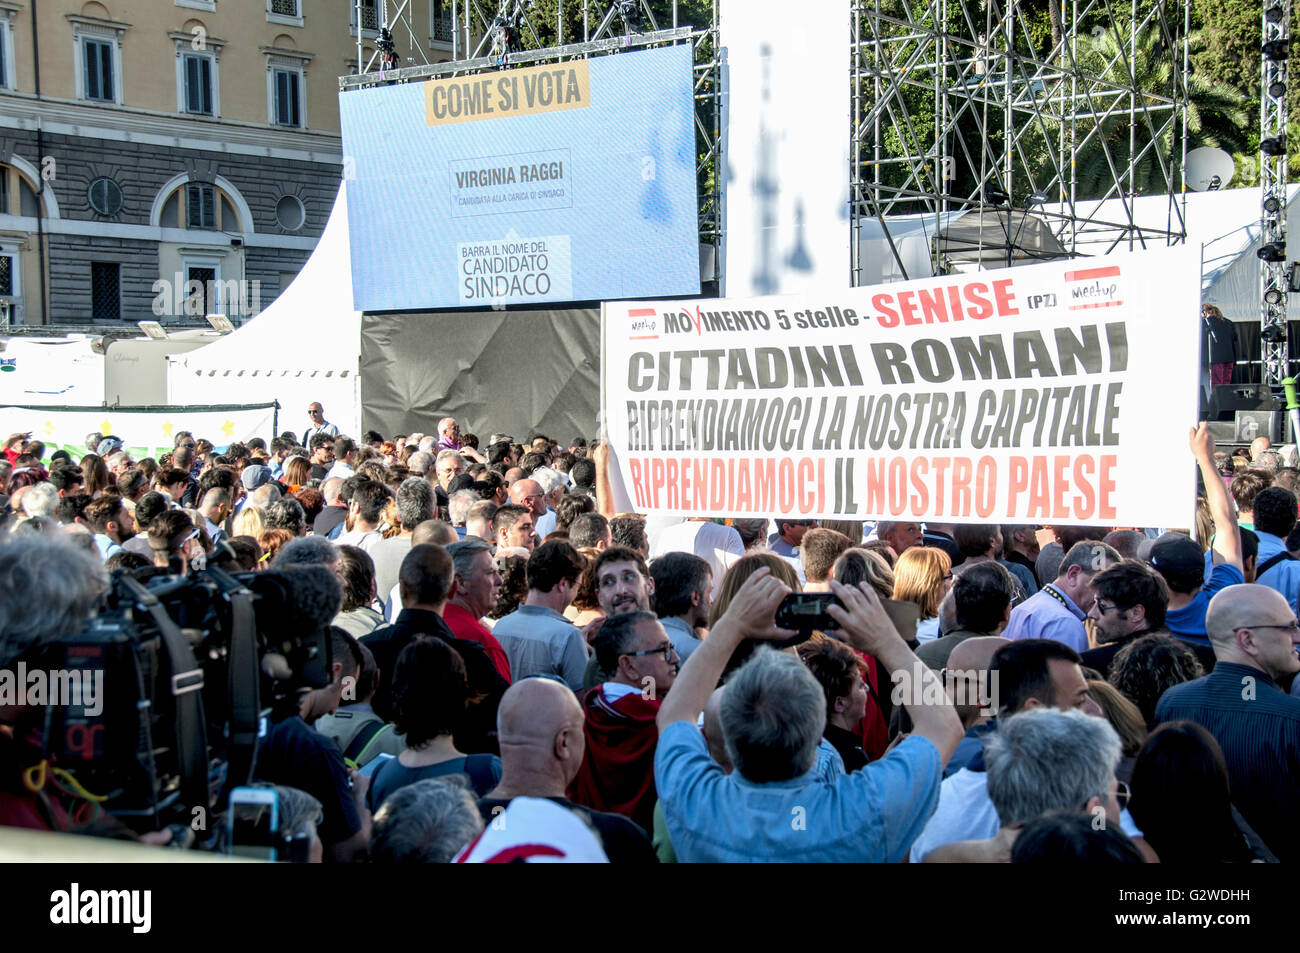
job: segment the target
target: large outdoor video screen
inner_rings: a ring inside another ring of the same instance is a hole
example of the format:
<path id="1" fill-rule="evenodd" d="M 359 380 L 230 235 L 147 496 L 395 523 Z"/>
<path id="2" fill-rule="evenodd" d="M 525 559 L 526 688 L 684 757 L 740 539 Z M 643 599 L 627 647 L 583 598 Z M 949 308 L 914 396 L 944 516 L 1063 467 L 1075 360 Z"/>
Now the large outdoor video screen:
<path id="1" fill-rule="evenodd" d="M 699 272 L 691 51 L 685 45 L 343 92 L 340 100 L 355 309 L 369 311 L 477 306 L 699 294 Z"/>

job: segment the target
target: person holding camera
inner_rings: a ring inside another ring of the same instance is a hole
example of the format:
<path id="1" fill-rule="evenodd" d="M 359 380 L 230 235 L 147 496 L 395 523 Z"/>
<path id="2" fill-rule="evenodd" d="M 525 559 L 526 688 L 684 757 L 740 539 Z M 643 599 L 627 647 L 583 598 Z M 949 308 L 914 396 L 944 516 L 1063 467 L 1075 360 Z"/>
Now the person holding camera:
<path id="1" fill-rule="evenodd" d="M 729 775 L 712 758 L 696 722 L 733 653 L 743 640 L 784 641 L 796 633 L 776 627 L 775 612 L 790 588 L 763 567 L 749 576 L 705 641 L 681 671 L 658 713 L 660 735 L 655 758 L 655 780 L 668 832 L 680 861 L 898 861 L 905 854 L 937 806 L 943 767 L 962 737 L 961 723 L 933 672 L 916 661 L 868 583 L 854 588 L 831 582 L 840 603 L 826 609 L 850 646 L 876 657 L 887 670 L 921 681 L 910 694 L 917 699 L 943 700 L 908 705 L 915 731 L 878 761 L 828 781 L 812 773 L 827 716 L 824 688 L 796 657 L 762 647 L 729 678 L 720 707 L 726 749 L 735 770 Z"/>
<path id="2" fill-rule="evenodd" d="M 353 685 L 358 674 L 349 645 L 352 637 L 337 627 L 330 628 L 331 681 L 323 687 L 307 691 L 291 690 L 274 702 L 271 717 L 273 725 L 258 751 L 255 775 L 260 780 L 301 789 L 321 803 L 324 816 L 317 830 L 328 860 L 345 863 L 364 859 L 370 840 L 371 814 L 365 803 L 370 780 L 345 764 L 343 753 L 333 739 L 311 727 L 320 718 L 339 709 L 345 677 L 351 677 Z M 325 568 L 305 567 L 289 570 L 285 573 L 329 573 Z"/>

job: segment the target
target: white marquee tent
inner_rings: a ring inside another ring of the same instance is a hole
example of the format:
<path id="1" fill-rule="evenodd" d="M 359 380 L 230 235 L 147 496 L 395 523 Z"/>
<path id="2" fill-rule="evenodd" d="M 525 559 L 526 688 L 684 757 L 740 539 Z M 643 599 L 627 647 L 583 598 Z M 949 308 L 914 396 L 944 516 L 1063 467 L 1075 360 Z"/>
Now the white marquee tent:
<path id="1" fill-rule="evenodd" d="M 169 358 L 167 401 L 171 405 L 280 402 L 279 429 L 302 433 L 307 426 L 306 407 L 315 400 L 324 406 L 326 419 L 337 425 L 342 433 L 359 436 L 361 419 L 359 380 L 361 313 L 353 310 L 348 227 L 344 190 L 341 186 L 323 233 L 309 260 L 287 289 L 259 315 L 213 344 Z"/>

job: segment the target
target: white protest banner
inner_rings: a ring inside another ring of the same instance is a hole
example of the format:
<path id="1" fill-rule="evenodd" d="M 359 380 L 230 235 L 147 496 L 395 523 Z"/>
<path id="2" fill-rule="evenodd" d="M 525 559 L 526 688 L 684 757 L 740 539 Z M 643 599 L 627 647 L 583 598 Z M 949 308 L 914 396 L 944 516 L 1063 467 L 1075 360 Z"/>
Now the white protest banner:
<path id="1" fill-rule="evenodd" d="M 602 382 L 605 426 L 632 502 L 642 512 L 683 515 L 878 518 L 962 522 L 1158 526 L 1186 524 L 1193 476 L 1186 436 L 1198 413 L 1200 256 L 1180 247 L 813 294 L 728 300 L 606 303 L 603 312 Z"/>
<path id="2" fill-rule="evenodd" d="M 128 454 L 137 460 L 147 456 L 156 458 L 174 449 L 176 433 L 187 429 L 197 438 L 206 438 L 219 448 L 259 436 L 268 441 L 275 435 L 277 403 L 241 405 L 119 407 L 76 407 L 0 406 L 0 435 L 31 432 L 33 439 L 45 442 L 47 459 L 55 450 L 66 449 L 76 461 L 87 453 L 86 436 L 91 433 L 111 434 L 121 439 Z"/>

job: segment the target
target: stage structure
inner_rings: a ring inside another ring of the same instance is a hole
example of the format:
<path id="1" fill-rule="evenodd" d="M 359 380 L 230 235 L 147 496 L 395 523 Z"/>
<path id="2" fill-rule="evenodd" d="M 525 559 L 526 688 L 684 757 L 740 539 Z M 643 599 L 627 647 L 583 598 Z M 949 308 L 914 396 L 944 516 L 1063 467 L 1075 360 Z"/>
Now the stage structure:
<path id="1" fill-rule="evenodd" d="M 1262 17 L 1261 80 L 1261 233 L 1264 244 L 1258 251 L 1261 275 L 1261 382 L 1279 388 L 1283 379 L 1290 377 L 1288 330 L 1288 298 L 1291 287 L 1287 257 L 1286 229 L 1288 150 L 1287 103 L 1290 0 L 1266 0 Z"/>
<path id="2" fill-rule="evenodd" d="M 701 247 L 703 281 L 715 277 L 722 232 L 721 162 L 722 83 L 717 4 L 707 4 L 709 21 L 701 24 L 682 23 L 677 0 L 672 0 L 667 17 L 657 17 L 646 0 L 554 0 L 554 17 L 541 18 L 529 0 L 452 0 L 453 61 L 378 71 L 374 56 L 363 74 L 340 77 L 340 91 L 390 84 L 497 71 L 508 66 L 534 66 L 667 44 L 690 44 L 693 52 L 699 239 Z M 412 0 L 379 0 L 384 24 L 400 25 Z M 393 162 L 406 161 L 396 155 Z"/>
<path id="3" fill-rule="evenodd" d="M 357 73 L 362 74 L 377 71 L 387 72 L 399 68 L 404 62 L 410 65 L 428 65 L 429 61 L 424 45 L 418 37 L 412 22 L 411 11 L 412 0 L 371 0 L 370 4 L 362 0 L 348 0 L 353 8 L 352 21 L 356 26 Z M 374 31 L 378 34 L 373 39 L 375 49 L 367 56 L 363 47 L 366 40 L 366 31 Z"/>
<path id="4" fill-rule="evenodd" d="M 1186 234 L 1183 188 L 1186 135 L 1189 6 L 1187 0 L 1115 4 L 1108 0 L 1051 0 L 1053 29 L 1026 21 L 1022 4 L 1000 0 L 853 0 L 852 261 L 854 284 L 870 283 L 862 274 L 862 225 L 884 236 L 898 278 L 909 278 L 907 267 L 940 275 L 959 265 L 994 268 L 1036 258 L 1075 256 L 1086 242 L 1090 255 L 1182 243 Z M 1132 197 L 1167 195 L 1167 214 L 1157 226 L 1134 219 Z M 898 237 L 924 224 L 929 253 L 903 254 Z M 960 238 L 945 236 L 959 216 L 964 220 Z M 1046 223 L 1053 236 L 1026 241 Z"/>

